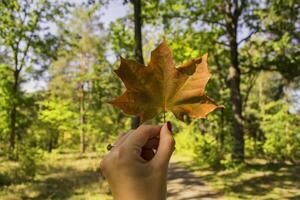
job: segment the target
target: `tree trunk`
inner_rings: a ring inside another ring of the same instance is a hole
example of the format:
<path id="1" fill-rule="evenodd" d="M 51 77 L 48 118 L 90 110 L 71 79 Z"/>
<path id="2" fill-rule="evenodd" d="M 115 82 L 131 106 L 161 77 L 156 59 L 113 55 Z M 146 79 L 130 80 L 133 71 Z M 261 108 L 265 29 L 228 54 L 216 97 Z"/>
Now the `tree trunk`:
<path id="1" fill-rule="evenodd" d="M 141 0 L 132 0 L 131 2 L 133 3 L 134 7 L 134 23 L 135 33 L 134 31 L 135 47 L 134 51 L 135 53 L 135 58 L 139 63 L 144 64 L 143 54 L 142 47 L 142 31 L 141 33 L 142 25 L 141 6 Z M 139 117 L 132 117 L 131 126 L 132 129 L 136 129 L 139 125 L 140 124 L 140 120 Z"/>
<path id="2" fill-rule="evenodd" d="M 232 67 L 230 67 L 230 72 L 229 76 L 231 77 L 230 80 L 231 98 L 232 104 L 233 118 L 232 122 L 233 124 L 233 136 L 235 140 L 233 154 L 234 152 L 233 156 L 236 160 L 240 161 L 243 161 L 244 157 L 244 130 L 243 124 L 242 111 L 241 106 L 242 108 L 242 102 L 240 90 L 240 83 L 239 85 L 240 79 L 240 74 L 236 68 Z"/>
<path id="3" fill-rule="evenodd" d="M 231 14 L 227 23 L 227 28 L 229 36 L 231 66 L 229 68 L 229 84 L 231 92 L 231 97 L 233 116 L 232 120 L 234 141 L 233 156 L 234 160 L 239 162 L 244 160 L 244 129 L 242 113 L 242 98 L 240 90 L 240 77 L 241 75 L 239 65 L 238 50 L 237 37 L 238 17 Z"/>
<path id="4" fill-rule="evenodd" d="M 85 127 L 84 129 L 85 121 L 85 110 L 84 106 L 85 102 L 84 82 L 84 80 L 80 77 L 79 93 L 80 115 L 80 149 L 81 153 L 84 153 L 86 149 L 85 132 Z M 80 62 L 80 74 L 81 76 L 84 75 L 85 73 L 85 60 L 83 55 L 81 55 Z"/>
<path id="5" fill-rule="evenodd" d="M 10 129 L 11 127 L 10 134 L 10 151 L 12 154 L 12 150 L 13 151 L 15 147 L 15 143 L 16 129 L 16 105 L 14 102 L 11 109 L 10 118 L 11 122 Z"/>
<path id="6" fill-rule="evenodd" d="M 10 149 L 10 154 L 12 155 L 15 148 L 16 129 L 16 124 L 17 112 L 17 108 L 16 99 L 18 95 L 19 81 L 19 71 L 16 69 L 14 72 L 14 77 L 13 94 L 14 96 L 10 113 Z"/>
<path id="7" fill-rule="evenodd" d="M 220 150 L 223 150 L 224 146 L 224 109 L 221 109 L 220 124 L 220 129 L 219 140 Z"/>
<path id="8" fill-rule="evenodd" d="M 48 143 L 48 153 L 51 153 L 53 148 L 53 134 L 51 130 L 47 132 L 49 133 L 47 134 L 50 134 L 50 137 Z"/>

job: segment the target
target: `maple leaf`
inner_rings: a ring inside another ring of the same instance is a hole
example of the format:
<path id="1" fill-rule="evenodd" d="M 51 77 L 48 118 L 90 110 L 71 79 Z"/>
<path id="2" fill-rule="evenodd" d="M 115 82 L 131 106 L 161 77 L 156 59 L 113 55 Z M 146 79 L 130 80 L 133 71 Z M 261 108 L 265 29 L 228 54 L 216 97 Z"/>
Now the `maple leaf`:
<path id="1" fill-rule="evenodd" d="M 211 75 L 210 74 L 207 67 L 207 53 L 200 58 L 193 59 L 184 63 L 178 67 L 173 63 L 172 54 L 165 40 L 156 49 L 151 52 L 151 60 L 147 67 L 133 60 L 121 58 L 121 63 L 119 69 L 115 70 L 116 74 L 121 78 L 127 90 L 120 96 L 110 103 L 118 107 L 126 114 L 139 116 L 142 122 L 152 118 L 162 112 L 171 111 L 178 119 L 183 121 L 184 115 L 188 115 L 193 118 L 205 118 L 208 113 L 218 108 L 222 108 L 222 106 L 218 106 L 211 98 L 205 95 L 205 87 Z"/>

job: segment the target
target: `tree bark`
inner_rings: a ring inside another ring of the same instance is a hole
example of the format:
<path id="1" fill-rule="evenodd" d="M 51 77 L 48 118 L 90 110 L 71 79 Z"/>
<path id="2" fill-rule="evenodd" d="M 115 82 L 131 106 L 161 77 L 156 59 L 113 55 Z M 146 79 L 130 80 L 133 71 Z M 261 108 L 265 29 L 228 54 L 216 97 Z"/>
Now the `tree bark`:
<path id="1" fill-rule="evenodd" d="M 229 79 L 230 83 L 231 97 L 232 104 L 233 118 L 232 120 L 233 128 L 234 146 L 233 153 L 233 158 L 238 161 L 243 161 L 244 157 L 244 129 L 242 113 L 242 100 L 240 90 L 240 74 L 238 70 L 233 66 L 231 66 L 229 70 L 229 74 L 230 78 Z"/>
<path id="2" fill-rule="evenodd" d="M 10 154 L 12 155 L 15 148 L 16 129 L 16 125 L 17 111 L 17 105 L 16 100 L 18 95 L 19 81 L 19 72 L 17 68 L 16 66 L 16 68 L 14 72 L 14 77 L 13 92 L 14 97 L 12 101 L 12 105 L 10 113 L 10 149 Z M 17 66 L 17 62 L 16 65 Z"/>
<path id="3" fill-rule="evenodd" d="M 232 121 L 233 129 L 233 135 L 234 141 L 233 156 L 234 160 L 240 162 L 244 160 L 244 128 L 242 112 L 242 97 L 240 89 L 240 81 L 241 75 L 239 66 L 238 49 L 237 36 L 238 20 L 240 12 L 236 6 L 234 11 L 232 13 L 230 4 L 227 8 L 228 8 L 225 19 L 226 19 L 226 27 L 228 34 L 229 41 L 230 47 L 230 57 L 231 65 L 229 68 L 229 73 L 228 77 L 231 94 L 232 109 L 233 115 Z"/>
<path id="4" fill-rule="evenodd" d="M 224 148 L 224 109 L 221 109 L 220 124 L 220 129 L 219 140 L 220 150 L 223 150 Z"/>
<path id="5" fill-rule="evenodd" d="M 85 133 L 85 127 L 84 129 L 85 121 L 85 99 L 84 84 L 84 80 L 82 80 L 82 76 L 80 79 L 79 90 L 79 95 L 80 113 L 80 149 L 81 153 L 85 153 L 86 148 Z M 81 76 L 84 75 L 86 66 L 85 65 L 85 59 L 83 55 L 81 55 L 80 62 L 80 74 Z"/>
<path id="6" fill-rule="evenodd" d="M 134 26 L 135 32 L 134 30 L 135 47 L 134 51 L 135 55 L 135 58 L 139 63 L 144 64 L 143 54 L 142 45 L 142 25 L 141 6 L 141 0 L 131 0 L 134 6 Z M 136 129 L 139 126 L 140 122 L 140 118 L 138 117 L 132 117 L 131 126 L 132 129 Z"/>
<path id="7" fill-rule="evenodd" d="M 10 127 L 11 125 L 10 138 L 10 151 L 12 154 L 13 149 L 14 151 L 15 146 L 15 142 L 16 128 L 16 106 L 14 102 L 11 109 L 10 117 L 11 123 Z"/>
<path id="8" fill-rule="evenodd" d="M 48 153 L 51 153 L 53 148 L 53 134 L 51 130 L 49 131 L 48 129 L 48 134 L 50 134 L 50 137 L 48 143 Z"/>

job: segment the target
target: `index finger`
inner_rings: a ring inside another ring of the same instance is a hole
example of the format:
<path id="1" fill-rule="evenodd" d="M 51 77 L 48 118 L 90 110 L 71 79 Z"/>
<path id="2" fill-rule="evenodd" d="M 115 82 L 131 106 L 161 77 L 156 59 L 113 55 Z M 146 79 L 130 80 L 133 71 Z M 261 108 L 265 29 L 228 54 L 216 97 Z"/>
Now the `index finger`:
<path id="1" fill-rule="evenodd" d="M 142 148 L 146 143 L 149 139 L 157 136 L 161 133 L 160 132 L 162 126 L 160 125 L 140 125 L 135 131 L 130 134 L 126 140 L 127 144 L 130 148 L 131 146 L 135 147 L 139 147 Z"/>

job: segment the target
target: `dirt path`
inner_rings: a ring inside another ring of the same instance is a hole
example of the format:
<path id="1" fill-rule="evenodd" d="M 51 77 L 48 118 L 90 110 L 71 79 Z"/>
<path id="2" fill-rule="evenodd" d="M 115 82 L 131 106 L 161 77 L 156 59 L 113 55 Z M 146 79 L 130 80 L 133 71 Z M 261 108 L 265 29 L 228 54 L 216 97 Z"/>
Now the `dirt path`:
<path id="1" fill-rule="evenodd" d="M 171 163 L 170 165 L 168 177 L 168 200 L 210 200 L 215 199 L 213 200 L 220 199 L 218 197 L 219 192 L 207 185 L 203 182 L 201 181 L 201 177 L 198 177 L 191 172 L 175 163 Z"/>

